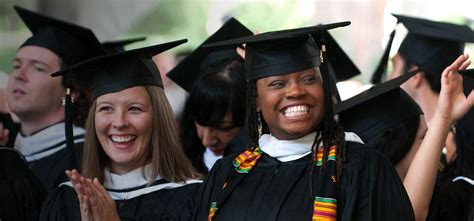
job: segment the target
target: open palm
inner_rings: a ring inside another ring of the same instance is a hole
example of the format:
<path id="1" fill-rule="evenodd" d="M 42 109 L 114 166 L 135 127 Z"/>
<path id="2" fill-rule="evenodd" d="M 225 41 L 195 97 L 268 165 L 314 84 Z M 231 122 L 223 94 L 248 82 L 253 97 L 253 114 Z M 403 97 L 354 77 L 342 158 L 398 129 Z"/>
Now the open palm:
<path id="1" fill-rule="evenodd" d="M 467 113 L 472 107 L 474 103 L 474 93 L 472 92 L 466 97 L 464 93 L 462 76 L 458 72 L 458 70 L 462 70 L 470 65 L 469 55 L 462 55 L 443 71 L 441 79 L 441 88 L 436 114 L 452 123 L 453 122 L 459 119 Z"/>

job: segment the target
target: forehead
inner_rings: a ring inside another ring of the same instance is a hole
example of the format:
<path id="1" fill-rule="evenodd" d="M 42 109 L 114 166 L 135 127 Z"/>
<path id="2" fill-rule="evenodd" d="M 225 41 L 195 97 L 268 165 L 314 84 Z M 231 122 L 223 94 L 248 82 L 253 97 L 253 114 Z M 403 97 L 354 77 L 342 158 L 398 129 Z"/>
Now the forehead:
<path id="1" fill-rule="evenodd" d="M 19 49 L 16 54 L 15 59 L 22 61 L 32 61 L 39 62 L 47 64 L 59 64 L 60 60 L 59 56 L 58 56 L 50 50 L 42 47 L 36 46 L 26 46 L 19 48 Z"/>
<path id="2" fill-rule="evenodd" d="M 142 103 L 151 103 L 151 100 L 149 95 L 148 92 L 144 86 L 137 86 L 128 88 L 125 89 L 117 92 L 109 93 L 97 97 L 97 103 L 106 102 L 113 102 L 111 103 L 120 102 L 125 102 L 129 103 L 134 101 Z"/>
<path id="3" fill-rule="evenodd" d="M 317 73 L 319 73 L 318 68 L 310 68 L 308 69 L 307 69 L 300 71 L 293 72 L 284 74 L 271 76 L 263 78 L 258 79 L 257 82 L 264 82 L 270 80 L 280 79 L 284 79 L 296 77 L 300 77 L 304 75 L 312 75 L 321 76 Z"/>

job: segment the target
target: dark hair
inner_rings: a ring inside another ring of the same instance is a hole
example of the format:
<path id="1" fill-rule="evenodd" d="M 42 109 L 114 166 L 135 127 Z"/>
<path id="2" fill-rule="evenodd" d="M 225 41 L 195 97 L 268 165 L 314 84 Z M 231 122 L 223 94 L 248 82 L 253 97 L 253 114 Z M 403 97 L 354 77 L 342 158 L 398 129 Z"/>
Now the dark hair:
<path id="1" fill-rule="evenodd" d="M 64 88 L 69 87 L 73 93 L 77 93 L 77 97 L 74 99 L 73 106 L 73 117 L 74 115 L 73 123 L 76 125 L 84 128 L 89 110 L 92 104 L 92 98 L 91 93 L 89 89 L 86 84 L 70 78 L 62 77 L 61 83 Z M 60 67 L 61 69 L 65 68 L 65 65 L 60 57 Z"/>
<path id="2" fill-rule="evenodd" d="M 384 155 L 395 165 L 409 152 L 415 140 L 418 129 L 420 123 L 420 119 L 419 115 L 408 118 L 399 124 L 391 128 L 386 130 L 379 138 L 372 139 L 366 143 L 373 146 L 380 152 Z"/>
<path id="3" fill-rule="evenodd" d="M 334 119 L 332 108 L 334 102 L 332 98 L 329 79 L 323 75 L 324 103 L 325 107 L 323 120 L 319 124 L 316 129 L 317 135 L 312 147 L 312 154 L 315 162 L 317 161 L 315 153 L 316 153 L 318 147 L 322 145 L 326 147 L 336 145 L 336 178 L 338 181 L 343 169 L 343 164 L 345 160 L 345 135 L 343 130 Z M 256 80 L 248 81 L 247 100 L 247 120 L 246 118 L 249 136 L 252 142 L 258 144 L 259 135 L 258 128 L 258 114 L 256 108 L 257 89 Z M 322 171 L 323 171 L 327 162 L 327 158 L 329 154 L 329 148 L 324 148 Z M 262 134 L 270 133 L 268 126 L 263 117 L 260 119 L 262 123 Z M 327 67 L 322 66 L 322 73 L 327 73 Z M 317 67 L 316 70 L 319 74 L 319 70 Z M 310 184 L 312 186 L 311 181 Z"/>
<path id="4" fill-rule="evenodd" d="M 215 63 L 207 67 L 202 75 L 193 86 L 186 101 L 181 121 L 181 139 L 182 145 L 186 154 L 191 161 L 194 167 L 200 171 L 206 171 L 205 167 L 202 162 L 202 158 L 205 148 L 198 136 L 194 122 L 196 122 L 201 125 L 210 126 L 219 126 L 228 111 L 232 114 L 232 126 L 237 127 L 243 127 L 245 122 L 245 107 L 246 99 L 245 95 L 246 87 L 243 64 L 242 59 L 226 59 Z"/>
<path id="5" fill-rule="evenodd" d="M 424 73 L 424 76 L 428 83 L 432 91 L 433 91 L 439 94 L 441 90 L 441 73 L 442 73 L 444 69 L 439 70 L 435 71 L 438 73 L 431 73 L 430 71 L 421 69 Z M 402 54 L 401 53 L 401 57 L 405 60 L 405 64 L 404 73 L 408 73 L 413 65 L 418 65 L 406 56 Z"/>

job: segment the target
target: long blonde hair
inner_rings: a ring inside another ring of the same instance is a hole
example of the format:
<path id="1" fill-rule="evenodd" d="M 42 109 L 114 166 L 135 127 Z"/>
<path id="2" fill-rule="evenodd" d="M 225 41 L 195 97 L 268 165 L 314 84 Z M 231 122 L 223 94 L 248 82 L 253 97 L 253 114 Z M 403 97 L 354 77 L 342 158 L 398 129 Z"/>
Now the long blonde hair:
<path id="1" fill-rule="evenodd" d="M 174 116 L 169 103 L 162 88 L 155 86 L 145 86 L 150 97 L 153 111 L 153 116 L 152 133 L 149 150 L 144 154 L 147 154 L 146 162 L 152 164 L 152 170 L 151 177 L 148 178 L 151 184 L 156 177 L 160 176 L 165 179 L 172 182 L 183 182 L 189 179 L 201 177 L 194 169 L 182 150 L 174 123 Z M 82 172 L 84 176 L 91 178 L 98 178 L 100 182 L 104 182 L 104 169 L 110 164 L 110 159 L 104 151 L 98 139 L 95 128 L 95 117 L 96 104 L 95 100 L 89 112 L 86 124 L 86 138 L 84 148 L 84 153 L 82 161 Z"/>

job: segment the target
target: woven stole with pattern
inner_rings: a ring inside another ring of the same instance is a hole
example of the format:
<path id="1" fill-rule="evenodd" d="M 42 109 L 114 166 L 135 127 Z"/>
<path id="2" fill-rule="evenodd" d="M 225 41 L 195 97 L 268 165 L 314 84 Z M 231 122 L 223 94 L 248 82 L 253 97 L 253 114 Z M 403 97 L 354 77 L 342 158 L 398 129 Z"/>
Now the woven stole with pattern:
<path id="1" fill-rule="evenodd" d="M 336 157 L 335 146 L 331 146 L 330 149 L 327 164 L 324 171 L 316 176 L 316 183 L 323 184 L 315 186 L 315 190 L 316 196 L 314 202 L 314 206 L 312 220 L 315 221 L 336 220 L 336 206 L 337 206 L 335 182 L 335 170 L 336 172 L 335 161 Z M 258 147 L 245 151 L 236 157 L 233 162 L 234 169 L 236 176 L 229 176 L 230 179 L 226 180 L 222 187 L 223 197 L 219 197 L 219 199 L 214 199 L 211 203 L 208 217 L 208 221 L 213 221 L 218 211 L 219 203 L 223 203 L 230 194 L 225 194 L 226 190 L 232 191 L 252 169 L 260 158 L 262 154 L 262 150 Z M 317 160 L 315 163 L 318 168 L 322 165 L 323 153 L 324 148 L 319 146 L 317 153 Z"/>

